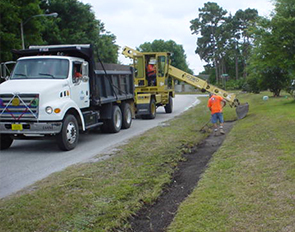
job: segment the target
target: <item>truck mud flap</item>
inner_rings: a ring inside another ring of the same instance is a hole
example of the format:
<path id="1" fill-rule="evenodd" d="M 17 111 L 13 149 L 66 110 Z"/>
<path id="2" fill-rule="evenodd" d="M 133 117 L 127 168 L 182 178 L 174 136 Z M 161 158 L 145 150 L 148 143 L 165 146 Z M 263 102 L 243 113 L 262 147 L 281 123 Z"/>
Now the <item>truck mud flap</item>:
<path id="1" fill-rule="evenodd" d="M 249 110 L 249 104 L 247 103 L 243 104 L 243 105 L 241 104 L 236 107 L 236 112 L 238 119 L 243 119 L 247 114 Z"/>
<path id="2" fill-rule="evenodd" d="M 145 115 L 150 114 L 149 105 L 150 104 L 137 104 L 137 113 L 135 114 L 140 115 Z"/>

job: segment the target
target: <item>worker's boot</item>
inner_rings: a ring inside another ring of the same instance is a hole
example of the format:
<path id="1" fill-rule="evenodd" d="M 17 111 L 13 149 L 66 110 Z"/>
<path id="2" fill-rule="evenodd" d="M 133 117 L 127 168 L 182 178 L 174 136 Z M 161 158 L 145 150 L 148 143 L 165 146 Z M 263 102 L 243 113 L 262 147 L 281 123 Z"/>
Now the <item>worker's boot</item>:
<path id="1" fill-rule="evenodd" d="M 225 130 L 224 132 L 223 128 L 220 128 L 220 132 L 221 134 L 225 134 Z"/>
<path id="2" fill-rule="evenodd" d="M 218 130 L 216 128 L 214 131 L 214 136 L 218 136 Z"/>

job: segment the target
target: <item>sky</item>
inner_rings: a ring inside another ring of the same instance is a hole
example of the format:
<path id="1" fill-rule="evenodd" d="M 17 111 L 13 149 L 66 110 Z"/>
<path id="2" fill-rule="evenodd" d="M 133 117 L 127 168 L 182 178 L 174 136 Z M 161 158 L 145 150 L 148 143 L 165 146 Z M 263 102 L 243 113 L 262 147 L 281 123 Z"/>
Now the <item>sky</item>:
<path id="1" fill-rule="evenodd" d="M 204 70 L 203 65 L 207 64 L 200 60 L 199 56 L 195 54 L 197 38 L 195 34 L 193 35 L 190 29 L 190 21 L 198 17 L 199 13 L 198 9 L 203 7 L 209 1 L 187 0 L 126 0 L 122 1 L 116 0 L 79 0 L 85 4 L 90 4 L 97 19 L 102 21 L 105 25 L 105 29 L 116 36 L 116 44 L 120 46 L 119 55 L 119 61 L 123 64 L 130 64 L 131 60 L 124 57 L 121 53 L 124 46 L 130 47 L 134 49 L 143 43 L 161 39 L 165 41 L 172 40 L 178 44 L 183 46 L 189 67 L 196 74 Z M 221 7 L 233 15 L 240 9 L 244 10 L 248 8 L 253 8 L 257 9 L 260 16 L 268 17 L 274 8 L 271 0 L 248 0 L 244 1 L 238 0 L 211 0 L 211 2 L 215 2 Z"/>

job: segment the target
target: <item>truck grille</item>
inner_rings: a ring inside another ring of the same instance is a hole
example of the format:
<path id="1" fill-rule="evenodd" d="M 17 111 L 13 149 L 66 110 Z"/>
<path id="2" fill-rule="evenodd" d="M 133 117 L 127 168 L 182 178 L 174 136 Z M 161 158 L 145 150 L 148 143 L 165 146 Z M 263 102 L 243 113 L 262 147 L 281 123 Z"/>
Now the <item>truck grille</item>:
<path id="1" fill-rule="evenodd" d="M 33 120 L 38 118 L 39 108 L 39 94 L 0 94 L 0 119 L 1 121 L 6 120 L 13 120 L 17 121 L 24 120 Z"/>

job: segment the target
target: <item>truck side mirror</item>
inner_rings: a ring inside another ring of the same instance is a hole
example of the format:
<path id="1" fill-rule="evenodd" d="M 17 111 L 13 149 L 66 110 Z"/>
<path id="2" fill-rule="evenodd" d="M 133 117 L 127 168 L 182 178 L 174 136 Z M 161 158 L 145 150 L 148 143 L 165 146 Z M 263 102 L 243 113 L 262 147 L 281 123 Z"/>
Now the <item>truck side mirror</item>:
<path id="1" fill-rule="evenodd" d="M 89 76 L 89 69 L 88 62 L 86 62 L 84 61 L 82 65 L 82 70 L 83 76 Z"/>
<path id="2" fill-rule="evenodd" d="M 87 76 L 83 76 L 82 79 L 83 82 L 88 82 L 89 81 L 89 77 Z"/>

